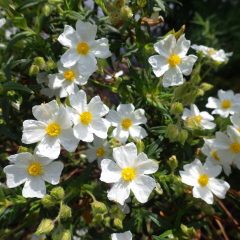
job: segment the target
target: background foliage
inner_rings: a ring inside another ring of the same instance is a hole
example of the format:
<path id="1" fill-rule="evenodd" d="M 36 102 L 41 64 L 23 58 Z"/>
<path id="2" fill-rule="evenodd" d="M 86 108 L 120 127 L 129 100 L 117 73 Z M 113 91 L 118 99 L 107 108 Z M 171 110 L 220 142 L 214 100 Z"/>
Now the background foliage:
<path id="1" fill-rule="evenodd" d="M 171 114 L 171 102 L 179 101 L 186 105 L 195 102 L 203 109 L 208 96 L 215 94 L 218 89 L 232 89 L 240 93 L 240 74 L 238 70 L 240 58 L 240 26 L 239 22 L 240 10 L 240 2 L 236 0 L 207 0 L 189 1 L 137 0 L 129 1 L 127 10 L 116 17 L 114 10 L 109 7 L 109 1 L 96 0 L 93 9 L 86 8 L 83 1 L 71 0 L 0 0 L 0 5 L 7 19 L 6 25 L 0 29 L 0 43 L 4 45 L 0 49 L 0 157 L 1 169 L 8 164 L 7 156 L 23 150 L 21 140 L 23 120 L 32 118 L 31 107 L 50 100 L 40 93 L 41 86 L 36 82 L 36 72 L 55 73 L 55 64 L 64 50 L 57 40 L 65 24 L 74 25 L 77 19 L 96 22 L 98 26 L 98 36 L 109 38 L 110 47 L 116 58 L 98 62 L 100 69 L 91 79 L 85 90 L 91 95 L 99 94 L 110 107 L 120 103 L 131 103 L 146 110 L 148 121 L 147 129 L 150 136 L 144 141 L 145 151 L 149 157 L 160 161 L 160 169 L 154 176 L 160 185 L 147 203 L 142 206 L 134 200 L 129 203 L 131 210 L 130 214 L 124 215 L 116 204 L 106 198 L 107 185 L 99 182 L 100 171 L 96 164 L 88 164 L 84 155 L 85 144 L 81 144 L 76 153 L 72 154 L 63 151 L 60 158 L 65 164 L 61 185 L 65 192 L 64 197 L 54 195 L 54 189 L 51 193 L 53 204 L 35 199 L 24 199 L 21 195 L 21 188 L 10 190 L 5 188 L 4 184 L 0 185 L 0 239 L 30 239 L 43 218 L 55 219 L 55 232 L 52 239 L 65 239 L 58 233 L 70 230 L 75 236 L 78 229 L 87 229 L 88 233 L 80 239 L 109 239 L 110 233 L 132 229 L 136 239 L 239 239 L 240 204 L 239 171 L 235 170 L 226 180 L 230 183 L 231 189 L 224 201 L 216 200 L 215 205 L 211 206 L 198 199 L 193 199 L 190 190 L 180 182 L 178 171 L 186 163 L 192 161 L 196 156 L 203 158 L 198 149 L 203 145 L 202 137 L 213 133 L 188 131 L 182 126 L 178 115 Z M 226 66 L 210 66 L 202 62 L 196 66 L 188 84 L 174 89 L 163 89 L 158 79 L 154 77 L 147 60 L 153 53 L 152 44 L 169 31 L 182 31 L 185 24 L 187 38 L 191 39 L 192 43 L 201 44 L 234 52 L 233 56 Z M 168 139 L 169 124 L 180 124 L 178 139 Z M 72 210 L 72 215 L 58 216 L 63 204 L 70 206 Z M 6 39 L 6 28 L 17 28 L 16 34 L 12 35 L 10 39 Z M 218 129 L 224 130 L 227 123 L 217 119 Z M 137 20 L 129 16 L 130 11 L 140 16 Z M 120 77 L 113 77 L 120 70 L 124 70 L 124 75 Z M 206 91 L 206 82 L 214 86 L 210 91 Z M 6 178 L 0 170 L 0 180 L 3 184 Z M 39 63 L 37 57 L 44 57 L 44 63 Z M 103 9 L 106 15 L 99 14 L 99 6 Z M 106 74 L 113 76 L 110 80 L 105 79 Z M 165 19 L 158 18 L 158 12 Z M 48 186 L 49 193 L 53 186 Z M 170 156 L 175 155 L 178 161 Z M 140 148 L 144 143 L 138 143 Z"/>

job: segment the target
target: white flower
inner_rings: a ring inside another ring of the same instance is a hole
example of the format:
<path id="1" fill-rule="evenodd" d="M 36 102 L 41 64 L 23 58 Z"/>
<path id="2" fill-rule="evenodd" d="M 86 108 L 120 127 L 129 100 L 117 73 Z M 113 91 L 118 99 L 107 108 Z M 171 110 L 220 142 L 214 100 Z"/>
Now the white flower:
<path id="1" fill-rule="evenodd" d="M 107 140 L 104 140 L 100 138 L 96 137 L 95 137 L 92 144 L 88 144 L 88 149 L 86 150 L 86 154 L 87 158 L 90 163 L 94 161 L 94 160 L 98 160 L 99 165 L 101 161 L 104 158 L 108 158 L 110 154 L 110 147 Z"/>
<path id="2" fill-rule="evenodd" d="M 205 143 L 202 149 L 201 149 L 204 155 L 208 156 L 207 157 L 206 161 L 210 161 L 212 164 L 216 165 L 220 165 L 222 166 L 225 173 L 225 174 L 229 176 L 231 172 L 231 163 L 230 158 L 231 160 L 231 155 L 228 151 L 216 149 L 214 147 L 214 143 L 215 139 L 204 139 Z"/>
<path id="3" fill-rule="evenodd" d="M 88 68 L 85 66 L 79 66 L 78 62 L 77 64 L 69 68 L 64 68 L 60 62 L 58 62 L 58 69 L 59 73 L 55 74 L 50 74 L 49 77 L 49 82 L 48 84 L 49 88 L 55 90 L 55 89 L 59 89 L 60 93 L 60 98 L 76 93 L 79 90 L 77 86 L 79 85 L 83 85 L 87 83 L 88 79 L 93 73 L 93 72 L 97 70 L 97 67 L 93 68 Z"/>
<path id="4" fill-rule="evenodd" d="M 234 96 L 234 92 L 231 90 L 226 91 L 222 90 L 219 90 L 218 93 L 218 98 L 210 97 L 208 98 L 208 102 L 206 105 L 207 108 L 216 109 L 212 111 L 212 114 L 217 114 L 221 116 L 222 117 L 226 118 L 230 115 L 232 115 L 237 112 L 240 112 L 240 94 L 235 94 Z"/>
<path id="5" fill-rule="evenodd" d="M 233 53 L 226 53 L 223 49 L 217 50 L 213 48 L 208 47 L 201 45 L 195 45 L 195 44 L 191 46 L 191 47 L 198 52 L 201 52 L 203 55 L 208 57 L 215 61 L 220 63 L 228 61 L 230 56 L 232 56 Z"/>
<path id="6" fill-rule="evenodd" d="M 4 18 L 0 18 L 0 29 L 5 25 L 6 21 L 6 19 Z"/>
<path id="7" fill-rule="evenodd" d="M 63 45 L 69 48 L 61 57 L 61 61 L 64 67 L 71 67 L 78 62 L 80 65 L 85 66 L 91 71 L 90 69 L 95 69 L 97 64 L 96 58 L 107 58 L 112 55 L 109 50 L 109 46 L 107 38 L 103 38 L 96 40 L 95 39 L 97 31 L 97 26 L 92 24 L 88 22 L 83 22 L 79 19 L 76 24 L 76 32 L 71 26 L 65 25 L 63 33 L 59 36 L 58 41 Z"/>
<path id="8" fill-rule="evenodd" d="M 112 136 L 123 143 L 125 143 L 130 135 L 133 139 L 142 139 L 147 136 L 147 133 L 144 128 L 141 127 L 140 124 L 144 124 L 148 121 L 147 120 L 145 116 L 145 112 L 143 109 L 139 109 L 135 110 L 135 107 L 131 104 L 121 104 L 117 107 L 117 111 L 111 110 L 110 110 L 108 115 L 106 116 L 107 120 L 111 122 L 112 126 L 116 127 L 113 131 Z"/>
<path id="9" fill-rule="evenodd" d="M 102 118 L 109 112 L 109 108 L 102 102 L 99 96 L 93 97 L 87 105 L 87 100 L 86 93 L 81 89 L 79 92 L 69 97 L 71 108 L 69 108 L 69 112 L 71 112 L 72 120 L 74 124 L 73 131 L 76 138 L 83 141 L 88 142 L 92 142 L 94 138 L 94 133 L 98 137 L 103 139 L 107 139 L 107 133 L 109 126 L 110 128 L 110 123 L 106 119 Z"/>
<path id="10" fill-rule="evenodd" d="M 129 143 L 129 144 L 119 147 L 113 149 L 113 157 L 115 161 L 108 159 L 103 159 L 101 163 L 102 172 L 101 175 L 100 180 L 104 182 L 113 184 L 108 194 L 108 199 L 117 202 L 122 205 L 130 195 L 131 190 L 139 202 L 146 203 L 151 193 L 156 186 L 155 180 L 151 177 L 146 175 L 154 173 L 158 170 L 158 163 L 152 160 L 148 159 L 146 154 L 143 153 L 137 154 L 137 149 L 134 143 Z"/>
<path id="11" fill-rule="evenodd" d="M 132 240 L 132 233 L 129 231 L 122 233 L 115 233 L 111 234 L 111 239 L 114 240 Z"/>
<path id="12" fill-rule="evenodd" d="M 198 198 L 200 198 L 206 202 L 206 203 L 211 204 L 213 203 L 213 194 L 217 196 L 219 198 L 224 199 L 226 194 L 226 193 L 230 187 L 230 186 L 226 181 L 219 179 L 214 178 L 216 177 L 220 174 L 221 170 L 221 166 L 217 165 L 213 165 L 212 163 L 208 161 L 203 166 L 199 159 L 195 159 L 191 164 L 187 164 L 183 166 L 184 171 L 180 171 L 181 181 L 184 183 L 193 187 L 192 194 L 193 192 L 193 197 Z"/>
<path id="13" fill-rule="evenodd" d="M 240 133 L 240 111 L 239 113 L 235 113 L 234 115 L 230 117 L 230 119 L 235 129 L 236 128 Z"/>
<path id="14" fill-rule="evenodd" d="M 46 235 L 37 235 L 33 234 L 31 238 L 31 240 L 46 240 Z"/>
<path id="15" fill-rule="evenodd" d="M 33 107 L 32 111 L 34 116 L 38 120 L 25 120 L 23 123 L 23 131 L 22 142 L 26 144 L 30 144 L 34 143 L 39 142 L 36 148 L 36 153 L 39 155 L 51 158 L 51 159 L 55 159 L 60 155 L 61 144 L 68 152 L 73 152 L 76 150 L 79 141 L 74 137 L 72 128 L 72 123 L 69 115 L 66 109 L 61 105 L 59 106 L 55 100 L 48 103 L 39 105 Z"/>
<path id="16" fill-rule="evenodd" d="M 216 139 L 214 142 L 214 148 L 221 150 L 221 158 L 224 158 L 225 160 L 235 164 L 238 168 L 239 170 L 240 168 L 240 133 L 237 129 L 232 126 L 228 126 L 227 131 L 228 136 L 225 134 L 221 132 L 217 132 L 216 135 Z"/>
<path id="17" fill-rule="evenodd" d="M 186 108 L 185 108 L 183 113 L 182 118 L 185 122 L 188 127 L 194 128 L 199 127 L 197 128 L 207 129 L 211 129 L 215 128 L 216 124 L 212 122 L 214 120 L 213 116 L 212 116 L 207 112 L 206 111 L 200 112 L 198 108 L 195 104 L 193 104 L 190 106 L 190 110 Z"/>
<path id="18" fill-rule="evenodd" d="M 184 34 L 177 40 L 172 33 L 162 40 L 154 44 L 154 50 L 160 55 L 155 55 L 150 57 L 148 61 L 152 65 L 154 74 L 158 77 L 163 76 L 163 87 L 175 86 L 183 84 L 185 80 L 184 81 L 183 75 L 187 76 L 191 74 L 193 66 L 197 59 L 196 55 L 186 55 L 190 47 L 190 41 L 186 39 Z"/>
<path id="19" fill-rule="evenodd" d="M 13 188 L 25 183 L 22 191 L 22 195 L 27 198 L 30 197 L 30 198 L 34 197 L 41 198 L 46 194 L 46 187 L 44 181 L 49 183 L 55 185 L 59 183 L 60 177 L 63 167 L 63 163 L 57 161 L 53 161 L 50 159 L 26 152 L 21 153 L 9 156 L 8 159 L 12 164 L 7 166 L 4 169 L 7 179 L 7 185 L 9 188 Z"/>

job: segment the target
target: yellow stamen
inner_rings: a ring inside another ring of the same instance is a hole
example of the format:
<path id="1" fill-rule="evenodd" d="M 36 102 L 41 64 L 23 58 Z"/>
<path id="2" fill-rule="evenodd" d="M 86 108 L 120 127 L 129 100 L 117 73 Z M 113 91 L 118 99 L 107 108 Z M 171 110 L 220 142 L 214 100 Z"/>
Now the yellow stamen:
<path id="1" fill-rule="evenodd" d="M 122 171 L 121 175 L 122 175 L 123 180 L 128 181 L 132 181 L 136 176 L 136 172 L 134 168 L 128 167 L 129 168 L 124 168 Z"/>
<path id="2" fill-rule="evenodd" d="M 83 112 L 80 116 L 80 120 L 82 124 L 87 125 L 89 125 L 91 122 L 93 117 L 92 116 L 91 112 Z"/>
<path id="3" fill-rule="evenodd" d="M 173 54 L 169 56 L 171 57 L 168 58 L 168 62 L 171 67 L 175 67 L 181 63 L 181 59 L 177 54 Z"/>
<path id="4" fill-rule="evenodd" d="M 127 118 L 123 119 L 121 123 L 122 127 L 124 130 L 128 130 L 132 125 L 133 124 L 131 119 Z"/>
<path id="5" fill-rule="evenodd" d="M 211 48 L 207 50 L 207 53 L 210 55 L 212 55 L 216 53 L 217 51 L 213 48 Z"/>
<path id="6" fill-rule="evenodd" d="M 58 136 L 61 132 L 61 128 L 59 124 L 54 122 L 52 123 L 51 123 L 47 126 L 45 130 L 46 130 L 46 132 L 49 136 L 54 137 Z"/>
<path id="7" fill-rule="evenodd" d="M 99 157 L 103 157 L 105 154 L 105 149 L 102 147 L 98 147 L 100 148 L 97 148 L 96 152 L 96 156 Z"/>
<path id="8" fill-rule="evenodd" d="M 214 151 L 212 151 L 211 154 L 212 158 L 217 161 L 220 161 L 220 159 L 216 150 Z"/>
<path id="9" fill-rule="evenodd" d="M 240 153 L 240 143 L 236 142 L 235 142 L 230 145 L 230 149 L 233 153 L 238 154 Z"/>
<path id="10" fill-rule="evenodd" d="M 64 78 L 69 81 L 73 81 L 74 80 L 76 76 L 74 72 L 75 71 L 69 70 L 68 70 L 64 72 Z"/>
<path id="11" fill-rule="evenodd" d="M 230 100 L 226 99 L 221 102 L 221 107 L 224 109 L 228 109 L 232 106 L 232 102 Z"/>
<path id="12" fill-rule="evenodd" d="M 34 162 L 30 164 L 27 169 L 28 174 L 32 176 L 38 176 L 42 174 L 42 165 L 38 162 Z"/>
<path id="13" fill-rule="evenodd" d="M 201 187 L 205 187 L 208 183 L 209 179 L 208 175 L 204 174 L 203 174 L 201 175 L 200 175 L 198 179 L 198 183 L 199 183 Z"/>
<path id="14" fill-rule="evenodd" d="M 87 55 L 90 49 L 90 48 L 87 42 L 80 42 L 79 44 L 78 42 L 77 48 L 77 52 L 81 55 Z"/>

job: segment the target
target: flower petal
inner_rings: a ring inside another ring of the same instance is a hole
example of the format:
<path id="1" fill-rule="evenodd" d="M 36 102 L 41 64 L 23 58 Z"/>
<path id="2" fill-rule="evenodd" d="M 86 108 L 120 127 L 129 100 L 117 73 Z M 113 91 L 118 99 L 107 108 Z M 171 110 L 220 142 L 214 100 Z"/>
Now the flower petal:
<path id="1" fill-rule="evenodd" d="M 42 177 L 44 180 L 54 185 L 58 184 L 60 180 L 60 176 L 62 172 L 64 166 L 62 162 L 56 161 L 55 161 L 45 166 L 44 165 L 44 169 Z"/>
<path id="2" fill-rule="evenodd" d="M 163 77 L 163 82 L 162 82 L 164 87 L 175 86 L 177 86 L 183 84 L 185 80 L 184 79 L 180 69 L 178 68 L 180 67 L 170 67 L 172 68 L 168 68 L 170 69 L 166 71 Z"/>
<path id="3" fill-rule="evenodd" d="M 153 160 L 148 159 L 147 155 L 146 154 L 142 152 L 137 156 L 136 165 L 137 173 L 140 174 L 151 174 L 155 173 L 158 169 L 158 167 L 159 167 L 157 162 Z"/>
<path id="4" fill-rule="evenodd" d="M 81 124 L 77 124 L 77 125 L 73 127 L 73 132 L 75 137 L 80 140 L 87 142 L 92 142 L 94 138 L 93 135 L 93 134 L 90 130 L 92 129 L 88 126 L 86 126 Z"/>
<path id="5" fill-rule="evenodd" d="M 64 32 L 58 37 L 58 41 L 64 46 L 68 47 L 72 47 L 75 42 L 76 44 L 76 35 L 75 31 L 71 26 L 67 25 L 65 25 L 64 28 Z"/>
<path id="6" fill-rule="evenodd" d="M 70 48 L 72 49 L 68 49 L 61 57 L 61 59 L 60 59 L 64 67 L 68 68 L 71 67 L 76 64 L 80 57 L 79 58 L 79 54 L 77 54 L 76 49 Z"/>
<path id="7" fill-rule="evenodd" d="M 131 137 L 135 139 L 135 138 L 138 139 L 142 139 L 146 137 L 147 135 L 147 133 L 145 129 L 139 126 L 133 126 L 129 128 L 129 132 Z"/>
<path id="8" fill-rule="evenodd" d="M 129 231 L 122 233 L 117 233 L 111 234 L 111 239 L 114 240 L 132 240 L 132 233 Z"/>
<path id="9" fill-rule="evenodd" d="M 185 34 L 183 34 L 183 36 L 182 34 L 178 40 L 177 39 L 176 45 L 174 51 L 174 53 L 180 56 L 181 58 L 186 56 L 187 53 L 190 47 L 191 43 L 190 41 L 185 38 Z"/>
<path id="10" fill-rule="evenodd" d="M 108 138 L 107 137 L 108 128 L 110 127 L 110 123 L 105 119 L 99 118 L 95 119 L 94 119 L 91 124 L 91 132 L 95 134 L 98 137 L 104 139 Z"/>
<path id="11" fill-rule="evenodd" d="M 211 191 L 206 187 L 195 186 L 192 191 L 193 192 L 193 196 L 196 198 L 200 198 L 205 201 L 205 202 L 209 204 L 213 204 L 213 195 Z"/>
<path id="12" fill-rule="evenodd" d="M 163 57 L 159 55 L 153 55 L 155 56 L 151 56 L 148 60 L 148 61 L 152 67 L 153 69 L 153 71 L 156 77 L 159 77 L 163 75 L 169 68 L 169 66 L 167 62 L 166 58 Z"/>
<path id="13" fill-rule="evenodd" d="M 120 181 L 121 177 L 121 170 L 117 164 L 113 161 L 109 159 L 103 159 L 101 162 L 101 167 L 102 171 L 101 173 L 100 180 L 107 183 L 115 183 Z"/>
<path id="14" fill-rule="evenodd" d="M 134 179 L 130 184 L 130 187 L 136 198 L 140 203 L 146 203 L 151 193 L 156 186 L 156 184 L 155 180 L 151 177 L 143 175 L 140 175 Z"/>
<path id="15" fill-rule="evenodd" d="M 185 76 L 189 76 L 191 74 L 193 67 L 193 66 L 197 60 L 197 57 L 194 55 L 191 55 L 187 56 L 183 58 L 182 59 L 181 63 L 180 63 L 179 67 L 181 71 Z"/>
<path id="16" fill-rule="evenodd" d="M 215 195 L 219 198 L 224 199 L 227 191 L 229 190 L 230 186 L 226 181 L 219 179 L 210 179 L 209 182 L 208 186 Z"/>
<path id="17" fill-rule="evenodd" d="M 122 143 L 125 143 L 127 140 L 129 136 L 129 132 L 125 130 L 124 130 L 120 127 L 118 127 L 114 129 L 112 133 L 112 137 L 116 138 L 116 139 Z"/>
<path id="18" fill-rule="evenodd" d="M 79 91 L 79 92 L 73 95 L 70 95 L 69 98 L 71 106 L 75 109 L 80 113 L 84 112 L 87 108 L 87 100 L 86 93 L 82 90 Z"/>
<path id="19" fill-rule="evenodd" d="M 88 109 L 92 114 L 93 116 L 101 117 L 105 116 L 109 111 L 109 108 L 102 102 L 100 97 L 98 96 L 96 96 L 92 98 L 88 105 Z"/>
<path id="20" fill-rule="evenodd" d="M 109 50 L 109 46 L 108 39 L 104 38 L 100 38 L 102 39 L 99 39 L 95 41 L 94 42 L 91 47 L 91 51 L 97 58 L 101 58 L 104 59 L 110 57 L 112 55 L 110 51 Z"/>
<path id="21" fill-rule="evenodd" d="M 84 22 L 80 20 L 79 19 L 76 23 L 76 29 L 77 33 L 82 41 L 87 41 L 85 42 L 93 41 L 95 39 L 97 31 L 97 26 L 88 22 Z"/>
<path id="22" fill-rule="evenodd" d="M 60 138 L 60 142 L 63 147 L 68 151 L 70 152 L 74 152 L 76 149 L 79 143 L 79 140 L 76 138 L 75 137 L 73 133 L 73 129 L 71 128 L 67 129 L 62 130 L 62 132 L 59 138 Z"/>
<path id="23" fill-rule="evenodd" d="M 32 178 L 26 181 L 22 190 L 22 195 L 26 198 L 34 198 L 32 197 L 40 198 L 44 197 L 44 196 L 46 193 L 46 187 L 44 181 L 39 177 L 32 177 Z"/>

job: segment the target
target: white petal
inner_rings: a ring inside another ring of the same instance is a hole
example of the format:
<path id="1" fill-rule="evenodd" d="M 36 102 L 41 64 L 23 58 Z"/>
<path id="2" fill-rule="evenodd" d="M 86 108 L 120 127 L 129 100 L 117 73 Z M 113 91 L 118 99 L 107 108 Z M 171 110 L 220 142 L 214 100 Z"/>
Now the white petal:
<path id="1" fill-rule="evenodd" d="M 91 47 L 91 53 L 92 51 L 97 58 L 102 58 L 104 59 L 110 57 L 112 55 L 110 51 L 109 50 L 109 46 L 108 39 L 104 38 L 100 38 L 102 39 L 99 39 L 95 41 L 94 42 Z"/>
<path id="2" fill-rule="evenodd" d="M 112 187 L 109 191 L 107 196 L 109 200 L 117 202 L 122 205 L 124 204 L 125 200 L 129 197 L 130 193 L 130 188 L 128 184 L 129 183 L 121 182 L 123 181 L 116 183 L 114 183 Z"/>
<path id="3" fill-rule="evenodd" d="M 45 122 L 52 118 L 53 115 L 57 112 L 58 112 L 59 108 L 58 104 L 56 100 L 53 100 L 53 101 L 39 105 L 33 107 L 32 110 L 33 114 L 36 119 L 40 121 Z"/>
<path id="4" fill-rule="evenodd" d="M 33 158 L 34 158 L 32 154 L 28 152 L 22 152 L 24 153 L 20 153 L 12 155 L 9 156 L 8 159 L 10 162 L 16 164 L 14 165 L 23 166 L 27 166 L 29 162 L 33 160 Z"/>
<path id="5" fill-rule="evenodd" d="M 141 153 L 137 156 L 136 165 L 137 173 L 140 174 L 151 174 L 155 173 L 158 169 L 158 167 L 159 167 L 157 162 L 153 160 L 148 159 L 147 155 L 145 153 Z"/>
<path id="6" fill-rule="evenodd" d="M 94 161 L 98 158 L 96 154 L 96 149 L 90 146 L 89 145 L 89 149 L 86 150 L 86 154 L 88 162 L 92 163 Z"/>
<path id="7" fill-rule="evenodd" d="M 129 231 L 122 233 L 117 233 L 111 234 L 111 239 L 114 240 L 132 240 L 132 233 Z"/>
<path id="8" fill-rule="evenodd" d="M 130 167 L 134 167 L 137 160 L 137 149 L 135 144 L 133 143 L 129 143 L 123 146 L 117 147 L 113 149 L 113 157 L 114 159 L 121 168 Z"/>
<path id="9" fill-rule="evenodd" d="M 61 57 L 61 61 L 64 67 L 68 68 L 71 67 L 76 64 L 79 59 L 80 58 L 75 49 L 68 49 Z"/>
<path id="10" fill-rule="evenodd" d="M 82 41 L 84 41 L 88 42 L 94 40 L 96 36 L 97 30 L 97 26 L 88 22 L 84 22 L 80 20 L 79 19 L 76 23 L 76 29 L 77 33 Z"/>
<path id="11" fill-rule="evenodd" d="M 117 111 L 120 115 L 127 116 L 133 112 L 135 108 L 133 104 L 121 104 L 117 107 Z"/>
<path id="12" fill-rule="evenodd" d="M 180 63 L 179 67 L 181 71 L 185 76 L 189 76 L 191 74 L 193 66 L 197 60 L 197 57 L 194 55 L 190 55 L 188 56 L 187 56 L 183 58 L 182 57 L 181 64 Z"/>
<path id="13" fill-rule="evenodd" d="M 58 184 L 60 180 L 60 176 L 64 166 L 62 162 L 56 161 L 53 162 L 45 166 L 43 172 L 44 172 L 42 176 L 44 180 L 54 185 Z"/>
<path id="14" fill-rule="evenodd" d="M 49 77 L 49 80 L 48 87 L 52 89 L 56 89 L 62 87 L 63 85 L 63 83 L 65 80 L 62 75 L 63 74 L 51 74 L 47 77 Z"/>
<path id="15" fill-rule="evenodd" d="M 155 56 L 151 56 L 148 60 L 148 61 L 151 65 L 153 69 L 153 71 L 156 77 L 159 77 L 163 75 L 169 68 L 169 66 L 167 62 L 166 58 L 163 57 L 159 55 L 153 55 Z"/>
<path id="16" fill-rule="evenodd" d="M 101 162 L 101 167 L 102 171 L 101 173 L 100 180 L 107 183 L 115 183 L 120 181 L 121 177 L 121 169 L 117 166 L 115 162 L 109 159 L 103 159 Z"/>
<path id="17" fill-rule="evenodd" d="M 82 125 L 83 124 L 79 124 L 75 126 L 74 125 L 73 130 L 74 135 L 77 139 L 87 142 L 92 142 L 94 138 L 92 132 L 90 130 L 92 129 L 88 126 Z"/>
<path id="18" fill-rule="evenodd" d="M 107 137 L 108 128 L 110 127 L 110 123 L 105 119 L 99 118 L 95 119 L 94 119 L 91 124 L 92 133 L 93 133 L 97 136 L 103 139 L 106 139 Z"/>
<path id="19" fill-rule="evenodd" d="M 74 152 L 76 149 L 78 145 L 79 141 L 77 138 L 76 139 L 73 133 L 73 129 L 71 128 L 67 129 L 62 130 L 61 134 L 59 138 L 60 138 L 60 142 L 63 147 L 68 151 L 70 152 Z"/>
<path id="20" fill-rule="evenodd" d="M 191 104 L 190 108 L 193 115 L 193 116 L 197 116 L 201 113 L 200 112 L 198 108 L 195 104 Z"/>
<path id="21" fill-rule="evenodd" d="M 240 129 L 240 113 L 236 114 L 234 114 L 234 115 L 230 117 L 231 121 L 235 127 Z"/>
<path id="22" fill-rule="evenodd" d="M 179 171 L 181 177 L 181 181 L 185 184 L 191 186 L 195 186 L 199 185 L 197 183 L 197 179 L 190 174 L 186 171 Z"/>
<path id="23" fill-rule="evenodd" d="M 44 182 L 41 178 L 37 177 L 34 177 L 29 180 L 26 181 L 23 188 L 22 193 L 22 195 L 26 198 L 34 198 L 32 197 L 40 198 L 44 197 L 44 196 L 46 193 L 46 187 Z"/>
<path id="24" fill-rule="evenodd" d="M 133 124 L 135 125 L 144 124 L 148 121 L 147 120 L 145 116 L 145 112 L 144 109 L 139 109 L 135 110 L 133 114 L 133 118 L 132 118 L 133 120 Z"/>
<path id="25" fill-rule="evenodd" d="M 51 159 L 57 159 L 60 154 L 60 142 L 58 138 L 56 138 L 45 136 L 39 144 L 37 145 L 36 150 L 36 154 L 42 156 L 47 157 Z"/>
<path id="26" fill-rule="evenodd" d="M 87 100 L 86 93 L 82 90 L 79 91 L 79 92 L 73 95 L 70 95 L 69 98 L 71 106 L 74 108 L 80 113 L 84 112 L 87 108 Z"/>
<path id="27" fill-rule="evenodd" d="M 75 40 L 74 42 L 75 37 L 76 39 L 75 35 L 75 31 L 71 26 L 67 25 L 64 26 L 64 31 L 58 38 L 58 40 L 63 46 L 70 47 L 74 44 Z"/>
<path id="28" fill-rule="evenodd" d="M 125 130 L 124 130 L 120 127 L 118 127 L 114 129 L 112 133 L 112 136 L 122 143 L 125 143 L 127 140 L 129 136 L 129 132 Z"/>
<path id="29" fill-rule="evenodd" d="M 201 125 L 203 129 L 209 129 L 210 130 L 215 128 L 216 126 L 216 124 L 212 122 L 204 120 L 202 120 Z"/>
<path id="30" fill-rule="evenodd" d="M 147 133 L 145 129 L 139 126 L 133 126 L 129 128 L 129 132 L 131 137 L 135 139 L 135 138 L 138 139 L 142 139 L 146 137 L 147 135 Z"/>
<path id="31" fill-rule="evenodd" d="M 121 121 L 121 117 L 120 117 L 119 113 L 113 110 L 110 110 L 107 116 L 106 117 L 107 120 L 112 123 L 113 126 L 117 126 L 120 122 Z"/>
<path id="32" fill-rule="evenodd" d="M 240 144 L 240 132 L 232 126 L 228 126 L 227 129 L 227 133 L 229 136 L 232 142 L 239 142 Z"/>
<path id="33" fill-rule="evenodd" d="M 164 76 L 163 77 L 163 86 L 166 87 L 173 86 L 177 86 L 183 84 L 185 80 L 184 81 L 183 76 L 180 69 L 176 66 L 177 67 L 173 67 L 169 68 L 169 70 L 165 72 Z"/>
<path id="34" fill-rule="evenodd" d="M 190 47 L 191 43 L 190 41 L 185 38 L 185 34 L 183 34 L 183 36 L 182 34 L 178 40 L 177 39 L 175 50 L 174 48 L 174 53 L 180 56 L 181 57 L 187 56 L 186 55 Z"/>
<path id="35" fill-rule="evenodd" d="M 14 165 L 7 165 L 3 170 L 6 175 L 7 180 L 6 183 L 9 188 L 13 188 L 18 186 L 25 182 L 27 179 L 27 173 L 25 168 L 21 168 Z"/>
<path id="36" fill-rule="evenodd" d="M 26 144 L 29 144 L 41 141 L 45 135 L 46 133 L 45 129 L 47 125 L 44 123 L 39 121 L 33 120 L 25 120 L 23 123 L 23 132 L 22 139 L 21 141 Z"/>
<path id="37" fill-rule="evenodd" d="M 130 187 L 134 194 L 137 200 L 141 203 L 146 203 L 151 193 L 156 186 L 156 184 L 155 180 L 151 177 L 143 175 L 139 175 L 130 183 Z"/>
<path id="38" fill-rule="evenodd" d="M 70 128 L 72 125 L 71 119 L 69 115 L 67 109 L 62 106 L 61 105 L 58 113 L 53 119 L 53 122 L 57 122 L 61 127 L 62 131 L 64 129 Z"/>
<path id="39" fill-rule="evenodd" d="M 220 89 L 218 92 L 218 98 L 219 96 L 220 100 L 224 100 L 227 99 L 232 100 L 234 97 L 234 92 L 231 90 L 223 91 L 225 90 Z"/>
<path id="40" fill-rule="evenodd" d="M 208 104 L 207 102 L 206 107 L 211 109 L 218 108 L 220 104 L 220 102 L 217 98 L 211 97 L 208 98 Z"/>
<path id="41" fill-rule="evenodd" d="M 226 181 L 219 179 L 210 179 L 208 185 L 208 186 L 215 195 L 219 198 L 224 199 L 227 191 L 229 190 L 230 186 Z"/>
<path id="42" fill-rule="evenodd" d="M 214 177 L 218 176 L 221 172 L 222 171 L 222 167 L 221 166 L 212 164 L 212 162 L 207 161 L 203 166 L 204 172 L 210 177 Z"/>
<path id="43" fill-rule="evenodd" d="M 102 117 L 106 115 L 109 111 L 109 108 L 104 104 L 103 103 L 100 98 L 99 96 L 96 96 L 92 98 L 88 105 L 88 108 L 90 112 L 91 112 L 93 116 Z"/>
<path id="44" fill-rule="evenodd" d="M 176 45 L 176 39 L 173 34 L 171 34 L 169 35 L 162 40 L 154 44 L 154 50 L 159 54 L 166 58 L 170 57 L 169 56 L 172 52 Z"/>
<path id="45" fill-rule="evenodd" d="M 209 204 L 213 204 L 213 195 L 211 191 L 206 187 L 195 186 L 192 191 L 193 192 L 193 196 L 196 198 L 200 198 L 205 201 L 205 202 Z"/>
<path id="46" fill-rule="evenodd" d="M 216 140 L 214 142 L 213 147 L 217 149 L 229 149 L 230 141 L 230 140 L 226 134 L 222 132 L 216 132 Z"/>
<path id="47" fill-rule="evenodd" d="M 200 117 L 201 115 L 205 121 L 206 120 L 213 121 L 214 119 L 214 117 L 207 112 L 205 111 L 204 111 L 200 113 Z"/>

